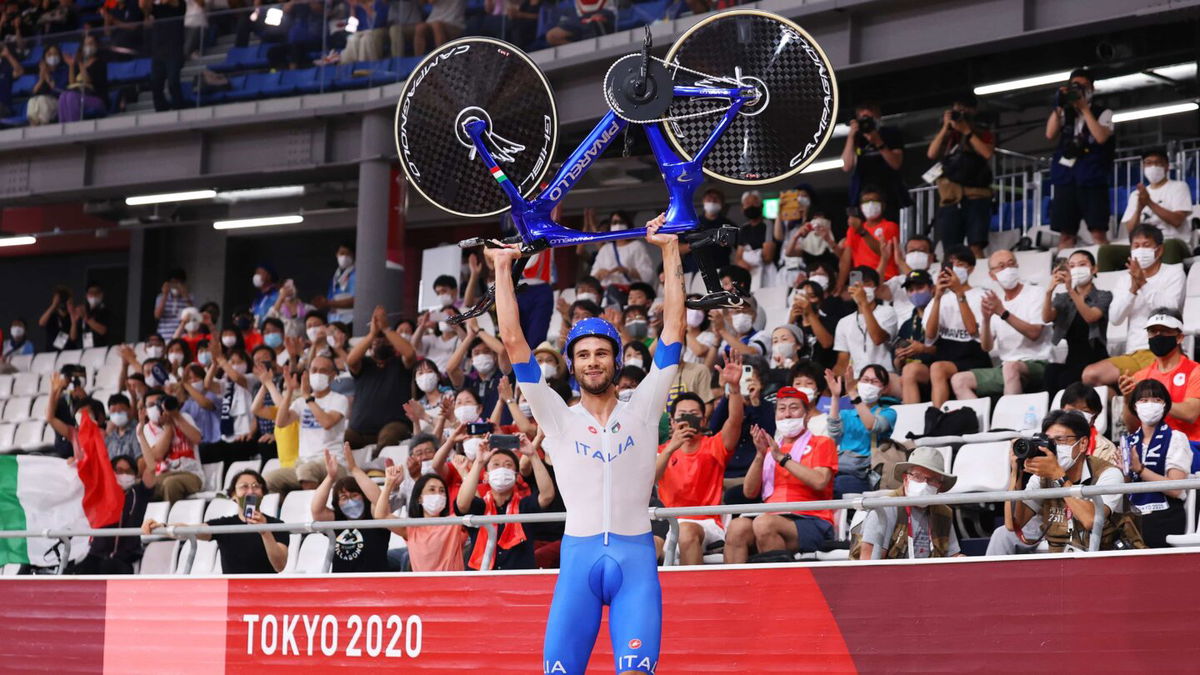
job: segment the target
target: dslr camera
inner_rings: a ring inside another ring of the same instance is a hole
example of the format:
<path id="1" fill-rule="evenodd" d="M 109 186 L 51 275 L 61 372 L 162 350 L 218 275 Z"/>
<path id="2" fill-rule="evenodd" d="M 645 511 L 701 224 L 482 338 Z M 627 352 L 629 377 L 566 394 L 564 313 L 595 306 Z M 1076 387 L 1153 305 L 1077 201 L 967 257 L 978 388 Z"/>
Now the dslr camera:
<path id="1" fill-rule="evenodd" d="M 677 422 L 685 424 L 695 430 L 700 432 L 702 419 L 700 415 L 682 413 L 676 417 Z"/>
<path id="2" fill-rule="evenodd" d="M 865 115 L 857 118 L 858 128 L 860 132 L 865 134 L 874 132 L 877 128 L 876 120 L 870 115 Z"/>
<path id="3" fill-rule="evenodd" d="M 1084 86 L 1077 82 L 1071 82 L 1055 91 L 1055 106 L 1065 108 L 1069 108 L 1077 101 L 1085 97 L 1086 93 Z"/>
<path id="4" fill-rule="evenodd" d="M 1044 450 L 1048 450 L 1053 454 L 1055 449 L 1049 438 L 1040 434 L 1035 436 L 1019 438 L 1013 442 L 1012 451 L 1015 457 L 1019 460 L 1023 461 L 1040 456 L 1045 456 Z"/>
<path id="5" fill-rule="evenodd" d="M 951 120 L 956 122 L 963 121 L 971 122 L 973 117 L 971 113 L 958 110 L 949 111 Z"/>

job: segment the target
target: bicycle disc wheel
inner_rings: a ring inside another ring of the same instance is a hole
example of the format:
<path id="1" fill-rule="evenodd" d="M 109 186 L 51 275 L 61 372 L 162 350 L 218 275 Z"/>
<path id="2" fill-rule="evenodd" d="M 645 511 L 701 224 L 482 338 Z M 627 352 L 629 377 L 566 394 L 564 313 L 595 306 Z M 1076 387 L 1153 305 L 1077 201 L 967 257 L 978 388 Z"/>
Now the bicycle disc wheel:
<path id="1" fill-rule="evenodd" d="M 728 82 L 711 82 L 685 68 L 717 78 L 735 78 L 740 70 L 743 83 L 761 88 L 763 95 L 754 105 L 747 104 L 704 160 L 704 170 L 709 176 L 736 184 L 755 185 L 776 182 L 801 172 L 819 153 L 832 134 L 838 107 L 838 92 L 833 69 L 822 49 L 809 34 L 792 21 L 760 10 L 732 10 L 714 15 L 694 25 L 672 46 L 665 59 L 677 85 L 703 83 L 726 87 Z M 664 122 L 665 132 L 677 151 L 690 160 L 708 138 L 720 117 L 720 112 Z M 665 116 L 672 117 L 728 107 L 723 100 L 677 97 Z"/>
<path id="2" fill-rule="evenodd" d="M 395 140 L 400 163 L 411 185 L 432 204 L 449 213 L 467 217 L 491 216 L 508 210 L 512 205 L 479 156 L 462 124 L 474 117 L 486 121 L 485 144 L 507 178 L 526 197 L 536 191 L 549 168 L 556 144 L 557 118 L 552 91 L 543 73 L 524 52 L 509 43 L 487 38 L 466 38 L 449 42 L 425 58 L 405 83 L 395 113 Z"/>

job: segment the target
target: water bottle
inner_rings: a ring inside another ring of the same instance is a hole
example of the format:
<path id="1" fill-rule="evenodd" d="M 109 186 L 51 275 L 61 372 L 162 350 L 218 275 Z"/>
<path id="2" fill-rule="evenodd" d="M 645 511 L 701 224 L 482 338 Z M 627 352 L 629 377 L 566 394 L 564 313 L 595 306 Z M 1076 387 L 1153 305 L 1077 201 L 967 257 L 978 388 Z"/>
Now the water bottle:
<path id="1" fill-rule="evenodd" d="M 1038 424 L 1036 408 L 1030 404 L 1025 414 L 1023 422 L 1023 430 L 1037 429 Z"/>

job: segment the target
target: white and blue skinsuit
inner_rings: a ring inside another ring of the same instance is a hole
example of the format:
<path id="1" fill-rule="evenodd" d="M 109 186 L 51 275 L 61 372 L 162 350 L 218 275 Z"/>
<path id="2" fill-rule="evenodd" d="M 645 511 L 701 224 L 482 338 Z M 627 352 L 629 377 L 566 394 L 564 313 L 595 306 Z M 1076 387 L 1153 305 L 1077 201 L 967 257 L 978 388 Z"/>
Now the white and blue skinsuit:
<path id="1" fill-rule="evenodd" d="M 519 386 L 545 436 L 542 446 L 551 458 L 567 514 L 559 574 L 550 611 L 544 643 L 544 673 L 584 674 L 600 625 L 603 605 L 609 605 L 609 626 L 617 672 L 655 673 L 660 649 L 662 610 L 656 555 L 648 510 L 655 474 L 659 421 L 665 408 L 669 390 L 676 379 L 682 344 L 665 345 L 659 340 L 650 371 L 627 402 L 618 401 L 605 426 L 600 424 L 582 405 L 569 406 L 546 383 L 536 360 L 514 365 Z"/>

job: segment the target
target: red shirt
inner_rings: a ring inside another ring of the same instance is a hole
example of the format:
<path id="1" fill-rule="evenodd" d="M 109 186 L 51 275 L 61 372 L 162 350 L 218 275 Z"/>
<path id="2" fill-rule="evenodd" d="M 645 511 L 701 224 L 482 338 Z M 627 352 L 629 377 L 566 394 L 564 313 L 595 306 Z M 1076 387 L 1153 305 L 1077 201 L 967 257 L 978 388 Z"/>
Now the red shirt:
<path id="1" fill-rule="evenodd" d="M 847 233 L 844 245 L 852 252 L 852 266 L 865 266 L 877 270 L 880 260 L 880 254 L 873 251 L 855 229 L 851 228 Z M 899 225 L 886 219 L 882 219 L 876 223 L 864 222 L 863 227 L 881 244 L 886 241 L 891 241 L 899 246 Z M 882 280 L 886 280 L 898 274 L 898 269 L 893 259 L 888 263 Z"/>
<path id="2" fill-rule="evenodd" d="M 833 500 L 834 484 L 832 478 L 823 490 L 814 490 L 798 479 L 786 468 L 775 464 L 774 490 L 764 503 L 818 501 Z M 800 460 L 800 465 L 814 469 L 824 467 L 829 468 L 834 476 L 837 472 L 838 464 L 837 448 L 831 438 L 813 435 L 810 440 L 811 449 Z M 834 524 L 833 511 L 829 510 L 796 512 L 797 515 L 815 516 Z M 781 446 L 781 452 L 790 453 L 793 443 L 788 443 Z"/>
<path id="3" fill-rule="evenodd" d="M 191 351 L 193 361 L 197 361 L 198 351 L 198 346 L 201 341 L 211 341 L 212 337 L 210 333 L 201 332 L 191 335 L 185 332 L 179 338 L 186 343 Z"/>
<path id="4" fill-rule="evenodd" d="M 1133 377 L 1138 381 L 1149 379 L 1160 381 L 1167 389 L 1174 404 L 1189 399 L 1196 399 L 1200 397 L 1200 364 L 1184 356 L 1176 368 L 1168 372 L 1160 372 L 1157 361 L 1152 363 Z M 1168 415 L 1165 420 L 1169 427 L 1186 435 L 1190 441 L 1200 441 L 1200 420 L 1190 423 Z"/>
<path id="5" fill-rule="evenodd" d="M 255 348 L 263 343 L 262 334 L 256 330 L 252 330 L 247 332 L 242 333 L 246 353 L 251 353 Z"/>
<path id="6" fill-rule="evenodd" d="M 726 465 L 732 453 L 724 446 L 721 435 L 703 437 L 697 450 L 689 452 L 683 447 L 672 454 L 661 478 L 658 482 L 658 495 L 665 506 L 670 508 L 700 506 L 713 506 L 721 504 L 724 490 L 723 482 Z M 695 516 L 695 518 L 722 521 L 721 515 Z M 666 443 L 659 447 L 659 454 L 664 451 Z"/>

